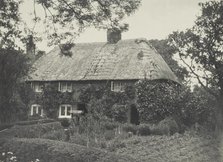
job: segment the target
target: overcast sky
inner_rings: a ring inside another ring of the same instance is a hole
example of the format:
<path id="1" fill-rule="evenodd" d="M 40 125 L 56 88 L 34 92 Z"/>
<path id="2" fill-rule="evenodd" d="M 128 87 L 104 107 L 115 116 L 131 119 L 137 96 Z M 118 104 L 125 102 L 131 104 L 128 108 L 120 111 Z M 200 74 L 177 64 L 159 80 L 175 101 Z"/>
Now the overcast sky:
<path id="1" fill-rule="evenodd" d="M 165 39 L 171 33 L 177 30 L 181 31 L 186 29 L 192 27 L 196 18 L 200 11 L 200 7 L 198 5 L 199 2 L 204 2 L 208 0 L 142 0 L 142 4 L 138 11 L 131 16 L 127 18 L 123 21 L 129 24 L 129 31 L 122 34 L 122 39 L 142 38 L 151 39 Z M 87 29 L 85 33 L 81 34 L 81 36 L 75 42 L 102 42 L 106 41 L 106 31 L 102 30 L 99 31 L 93 28 Z M 24 0 L 24 4 L 21 10 L 23 17 L 29 17 L 33 11 L 33 1 L 28 0 Z M 48 49 L 44 40 L 42 43 L 38 43 L 37 47 L 41 50 L 49 51 L 49 47 Z M 37 14 L 44 12 L 40 10 L 41 11 L 37 11 Z M 39 27 L 36 27 L 35 30 L 39 30 Z M 29 24 L 31 28 L 32 23 Z"/>
<path id="2" fill-rule="evenodd" d="M 139 38 L 154 39 L 163 39 L 167 37 L 171 32 L 178 30 L 184 30 L 191 27 L 193 25 L 197 15 L 199 14 L 200 10 L 198 3 L 208 1 L 206 0 L 142 0 L 142 5 L 136 13 L 125 20 L 129 25 L 129 31 L 123 33 L 123 39 Z M 94 29 L 89 29 L 83 34 L 81 36 L 78 40 L 78 42 L 106 41 L 106 31 L 98 31 Z"/>

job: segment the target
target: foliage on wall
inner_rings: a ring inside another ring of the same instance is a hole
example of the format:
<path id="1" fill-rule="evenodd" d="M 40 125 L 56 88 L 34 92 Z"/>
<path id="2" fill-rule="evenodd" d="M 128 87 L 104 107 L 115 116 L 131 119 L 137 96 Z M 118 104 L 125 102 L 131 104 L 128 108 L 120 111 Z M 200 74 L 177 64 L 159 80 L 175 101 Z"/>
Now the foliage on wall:
<path id="1" fill-rule="evenodd" d="M 158 122 L 169 116 L 174 117 L 180 123 L 185 125 L 190 126 L 196 123 L 209 126 L 213 125 L 214 120 L 213 115 L 214 111 L 214 99 L 203 90 L 199 87 L 195 88 L 193 93 L 189 88 L 184 86 L 180 86 L 170 82 L 164 81 L 166 82 L 151 81 L 147 80 L 143 80 L 136 84 L 138 109 L 140 114 L 140 118 L 141 122 Z"/>
<path id="2" fill-rule="evenodd" d="M 121 122 L 125 122 L 127 119 L 127 109 L 126 105 L 134 98 L 135 92 L 133 87 L 131 86 L 127 86 L 125 87 L 125 91 L 124 93 L 120 92 L 113 92 L 110 90 L 110 86 L 100 86 L 90 85 L 84 89 L 83 88 L 79 98 L 80 100 L 81 101 L 88 104 L 88 113 L 89 111 L 93 115 L 95 119 L 107 118 L 115 120 Z M 121 109 L 125 106 L 125 110 Z M 122 112 L 122 113 L 119 112 L 123 111 Z"/>
<path id="3" fill-rule="evenodd" d="M 59 106 L 62 104 L 72 104 L 75 102 L 72 97 L 73 95 L 73 93 L 67 92 L 61 93 L 63 92 L 59 92 L 57 86 L 54 84 L 45 84 L 43 88 L 43 92 L 40 93 L 36 93 L 33 99 L 32 98 L 32 103 L 39 104 L 43 107 L 47 116 L 51 118 L 57 118 L 58 116 L 57 112 L 58 114 Z"/>
<path id="4" fill-rule="evenodd" d="M 137 93 L 137 100 L 139 113 L 141 122 L 156 122 L 160 121 L 166 117 L 166 116 L 170 116 L 179 114 L 179 109 L 176 104 L 176 99 L 178 95 L 178 90 L 177 92 L 178 86 L 175 84 L 171 84 L 171 82 L 163 81 L 157 81 L 141 80 L 143 81 L 139 81 L 136 85 Z"/>

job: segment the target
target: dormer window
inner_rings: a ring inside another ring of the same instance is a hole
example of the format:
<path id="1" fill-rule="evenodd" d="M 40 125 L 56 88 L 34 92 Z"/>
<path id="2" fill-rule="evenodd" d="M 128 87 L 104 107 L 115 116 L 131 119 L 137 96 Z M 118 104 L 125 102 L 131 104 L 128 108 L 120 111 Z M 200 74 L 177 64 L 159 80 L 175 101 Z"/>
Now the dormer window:
<path id="1" fill-rule="evenodd" d="M 33 82 L 32 81 L 31 86 L 35 93 L 36 92 L 42 92 L 43 90 L 43 84 L 40 82 Z"/>
<path id="2" fill-rule="evenodd" d="M 123 92 L 124 90 L 124 86 L 125 86 L 123 82 L 119 81 L 111 81 L 111 91 L 118 92 Z"/>
<path id="3" fill-rule="evenodd" d="M 61 92 L 72 92 L 72 83 L 70 82 L 59 82 L 59 85 L 58 90 Z"/>

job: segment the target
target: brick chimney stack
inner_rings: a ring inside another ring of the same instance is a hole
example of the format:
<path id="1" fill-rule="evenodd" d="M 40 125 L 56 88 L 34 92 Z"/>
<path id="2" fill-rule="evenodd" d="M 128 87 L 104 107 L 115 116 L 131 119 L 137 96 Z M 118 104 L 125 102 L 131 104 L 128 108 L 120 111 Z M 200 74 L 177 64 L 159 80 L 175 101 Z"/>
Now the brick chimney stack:
<path id="1" fill-rule="evenodd" d="M 26 52 L 28 56 L 31 60 L 35 59 L 35 49 L 36 47 L 34 42 L 33 37 L 32 35 L 29 35 L 27 39 L 26 48 Z"/>
<path id="2" fill-rule="evenodd" d="M 118 29 L 110 28 L 112 29 L 108 29 L 107 32 L 107 42 L 113 44 L 117 43 L 120 39 L 121 41 L 121 31 Z"/>

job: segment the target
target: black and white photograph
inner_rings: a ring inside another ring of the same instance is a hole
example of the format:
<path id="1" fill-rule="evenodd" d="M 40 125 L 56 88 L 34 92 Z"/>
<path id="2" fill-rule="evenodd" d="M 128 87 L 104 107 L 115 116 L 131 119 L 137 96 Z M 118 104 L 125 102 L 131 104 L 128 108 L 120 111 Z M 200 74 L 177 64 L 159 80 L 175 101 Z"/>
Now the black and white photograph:
<path id="1" fill-rule="evenodd" d="M 223 0 L 218 0 L 0 0 L 0 162 L 223 162 Z"/>

